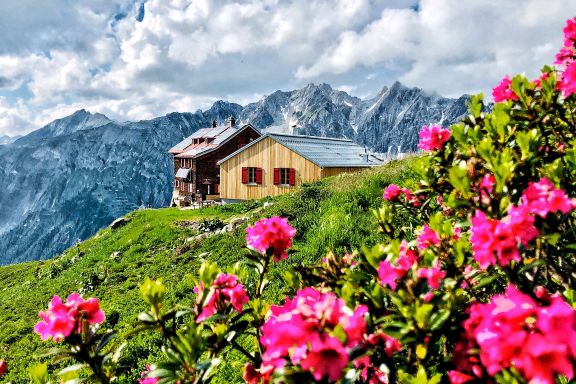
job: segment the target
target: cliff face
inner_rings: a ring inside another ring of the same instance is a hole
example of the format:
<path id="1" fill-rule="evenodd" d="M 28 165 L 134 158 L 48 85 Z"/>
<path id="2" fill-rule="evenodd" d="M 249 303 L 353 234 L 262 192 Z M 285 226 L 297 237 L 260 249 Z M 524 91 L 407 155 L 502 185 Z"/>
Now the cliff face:
<path id="1" fill-rule="evenodd" d="M 213 119 L 223 124 L 228 115 L 238 116 L 240 124 L 250 122 L 257 128 L 301 134 L 351 138 L 375 151 L 392 153 L 416 150 L 419 129 L 424 124 L 436 123 L 449 125 L 465 114 L 467 97 L 448 99 L 396 83 L 371 100 L 363 100 L 331 88 L 328 84 L 312 85 L 289 92 L 278 91 L 244 107 L 223 101 L 216 102 L 209 110 L 192 113 L 173 113 L 152 120 L 123 123 L 114 122 L 103 115 L 80 110 L 65 118 L 57 120 L 10 144 L 0 145 L 0 231 L 0 264 L 47 258 L 59 253 L 77 241 L 86 238 L 118 217 L 139 207 L 159 207 L 168 204 L 171 194 L 173 171 L 167 149 L 198 129 L 208 126 Z"/>

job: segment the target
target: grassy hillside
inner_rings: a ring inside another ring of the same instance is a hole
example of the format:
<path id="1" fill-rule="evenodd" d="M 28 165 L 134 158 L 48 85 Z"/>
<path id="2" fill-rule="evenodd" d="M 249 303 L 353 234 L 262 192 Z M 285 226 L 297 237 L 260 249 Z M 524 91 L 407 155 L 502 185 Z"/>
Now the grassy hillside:
<path id="1" fill-rule="evenodd" d="M 116 230 L 104 229 L 90 239 L 71 248 L 61 256 L 48 261 L 27 263 L 0 267 L 0 357 L 8 360 L 9 372 L 4 378 L 4 382 L 27 383 L 27 368 L 38 361 L 37 355 L 47 348 L 32 331 L 39 309 L 45 308 L 52 295 L 67 296 L 70 292 L 78 291 L 86 296 L 99 298 L 107 315 L 105 327 L 113 328 L 121 332 L 128 332 L 138 313 L 145 309 L 137 289 L 145 277 L 163 278 L 170 291 L 169 300 L 190 300 L 193 286 L 189 277 L 194 275 L 202 259 L 215 261 L 223 270 L 242 259 L 246 224 L 229 233 L 217 234 L 202 240 L 186 241 L 200 232 L 190 227 L 189 223 L 216 220 L 227 221 L 236 217 L 247 216 L 249 225 L 263 216 L 280 215 L 288 218 L 297 231 L 294 247 L 297 252 L 287 261 L 276 265 L 275 276 L 267 293 L 271 299 L 281 300 L 282 282 L 278 274 L 287 266 L 319 261 L 329 248 L 339 254 L 378 241 L 371 209 L 379 206 L 383 188 L 390 182 L 408 184 L 412 181 L 411 160 L 396 162 L 355 175 L 343 175 L 307 185 L 290 194 L 270 199 L 271 206 L 263 208 L 264 201 L 260 201 L 198 210 L 181 211 L 177 209 L 140 210 L 127 215 L 131 222 Z M 132 358 L 129 365 L 142 368 L 150 355 L 154 356 L 158 351 L 158 339 L 153 335 L 140 335 L 130 340 L 126 353 Z M 243 364 L 240 359 L 228 359 L 236 361 L 223 367 L 216 382 L 241 382 L 240 368 Z M 140 369 L 135 369 L 119 382 L 133 383 Z"/>

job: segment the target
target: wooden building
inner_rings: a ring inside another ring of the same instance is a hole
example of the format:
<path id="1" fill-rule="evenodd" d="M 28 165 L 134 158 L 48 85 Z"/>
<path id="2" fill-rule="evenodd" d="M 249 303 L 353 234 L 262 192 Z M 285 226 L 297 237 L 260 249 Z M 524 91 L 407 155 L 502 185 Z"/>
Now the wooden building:
<path id="1" fill-rule="evenodd" d="M 220 198 L 226 201 L 256 199 L 286 193 L 304 182 L 315 180 L 344 173 L 354 172 L 380 164 L 380 160 L 371 155 L 362 147 L 349 140 L 306 136 L 300 136 L 270 133 L 263 136 L 219 161 L 220 169 Z"/>
<path id="2" fill-rule="evenodd" d="M 210 128 L 201 129 L 185 139 L 168 151 L 173 156 L 174 174 L 173 203 L 184 206 L 184 202 L 202 199 L 215 199 L 219 198 L 220 182 L 220 175 L 218 161 L 257 139 L 262 135 L 252 125 L 248 124 L 237 128 L 234 117 L 229 117 L 225 126 L 217 126 L 215 120 Z"/>

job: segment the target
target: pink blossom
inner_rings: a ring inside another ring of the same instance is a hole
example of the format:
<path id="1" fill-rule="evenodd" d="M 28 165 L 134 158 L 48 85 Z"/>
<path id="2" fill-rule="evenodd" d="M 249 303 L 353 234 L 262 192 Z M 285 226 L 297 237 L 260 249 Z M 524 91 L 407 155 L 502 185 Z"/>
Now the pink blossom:
<path id="1" fill-rule="evenodd" d="M 406 273 L 406 271 L 400 268 L 393 266 L 389 261 L 385 260 L 379 263 L 378 272 L 378 276 L 380 281 L 382 285 L 388 285 L 394 292 L 397 287 L 397 280 L 403 277 Z"/>
<path id="2" fill-rule="evenodd" d="M 491 194 L 495 185 L 496 181 L 494 175 L 490 174 L 486 174 L 483 178 L 481 184 L 480 183 L 481 190 L 487 192 L 485 193 Z"/>
<path id="3" fill-rule="evenodd" d="M 311 347 L 309 352 L 301 362 L 302 368 L 311 372 L 316 381 L 321 381 L 324 377 L 333 383 L 342 377 L 344 369 L 348 362 L 348 355 L 343 345 L 336 337 L 330 336 L 323 338 L 316 336 L 311 338 Z"/>
<path id="4" fill-rule="evenodd" d="M 441 280 L 446 276 L 446 272 L 440 269 L 440 265 L 436 265 L 436 266 L 428 268 L 420 268 L 418 271 L 418 278 L 425 278 L 427 281 L 429 286 L 433 289 L 438 289 L 441 283 Z"/>
<path id="5" fill-rule="evenodd" d="M 383 195 L 383 199 L 385 200 L 392 201 L 398 200 L 400 196 L 402 193 L 401 188 L 394 184 L 389 184 L 384 191 Z"/>
<path id="6" fill-rule="evenodd" d="M 81 333 L 83 328 L 83 321 L 90 325 L 103 323 L 105 317 L 104 312 L 100 309 L 98 299 L 92 298 L 85 300 L 76 292 L 68 296 L 66 303 L 62 302 L 59 296 L 55 295 L 49 304 L 48 311 L 39 311 L 39 316 L 42 320 L 35 325 L 34 331 L 40 335 L 42 340 L 47 340 L 52 337 L 57 342 L 69 336 L 74 332 Z"/>
<path id="7" fill-rule="evenodd" d="M 531 213 L 538 215 L 544 218 L 550 213 L 559 211 L 564 214 L 566 214 L 572 211 L 576 205 L 576 203 L 566 195 L 566 192 L 560 189 L 556 189 L 552 183 L 546 178 L 541 178 L 538 183 L 530 182 L 522 195 L 522 205 L 527 206 Z"/>
<path id="8" fill-rule="evenodd" d="M 369 335 L 367 341 L 369 345 L 374 346 L 383 346 L 385 352 L 388 357 L 391 357 L 402 349 L 402 345 L 399 340 L 380 331 L 379 332 Z"/>
<path id="9" fill-rule="evenodd" d="M 471 229 L 472 235 L 470 239 L 475 260 L 483 270 L 491 265 L 497 264 L 504 266 L 508 264 L 512 261 L 520 261 L 521 258 L 517 243 L 521 243 L 525 246 L 538 235 L 538 231 L 534 226 L 534 219 L 524 207 L 511 207 L 509 211 L 509 215 L 501 220 L 491 219 L 487 218 L 483 212 L 477 210 L 474 216 L 471 220 L 472 225 Z"/>
<path id="10" fill-rule="evenodd" d="M 248 247 L 252 248 L 262 254 L 271 251 L 274 256 L 275 261 L 287 258 L 286 250 L 292 246 L 292 239 L 297 231 L 288 223 L 287 219 L 278 217 L 272 217 L 268 219 L 262 219 L 254 224 L 254 226 L 246 228 L 246 239 Z"/>
<path id="11" fill-rule="evenodd" d="M 242 308 L 249 300 L 248 296 L 242 284 L 238 283 L 236 276 L 229 274 L 221 273 L 214 282 L 211 287 L 212 291 L 203 307 L 201 312 L 196 321 L 198 323 L 215 314 L 215 313 L 223 311 L 230 304 L 238 313 L 242 313 Z M 200 298 L 204 286 L 202 286 L 195 290 Z"/>
<path id="12" fill-rule="evenodd" d="M 264 349 L 263 357 L 264 365 L 271 365 L 279 367 L 287 363 L 300 366 L 311 373 L 318 380 L 325 377 L 332 381 L 339 379 L 348 360 L 348 353 L 350 349 L 357 347 L 365 337 L 366 325 L 364 318 L 367 313 L 367 306 L 360 306 L 353 311 L 347 309 L 343 300 L 338 298 L 332 293 L 322 293 L 312 288 L 305 288 L 297 292 L 296 296 L 292 299 L 287 298 L 283 305 L 270 307 L 270 316 L 261 329 L 262 334 L 260 341 Z M 336 328 L 343 329 L 347 339 L 344 342 L 335 337 L 334 332 Z"/>
<path id="13" fill-rule="evenodd" d="M 432 125 L 428 126 L 423 126 L 419 134 L 420 140 L 417 148 L 427 151 L 438 150 L 442 148 L 444 144 L 450 139 L 451 134 L 449 129 L 445 129 L 437 125 Z"/>
<path id="14" fill-rule="evenodd" d="M 355 360 L 354 361 L 354 366 L 360 370 L 360 377 L 364 383 L 373 384 L 389 384 L 389 380 L 388 375 L 384 372 L 380 370 L 371 363 L 369 356 L 365 355 Z"/>
<path id="15" fill-rule="evenodd" d="M 409 249 L 406 241 L 402 240 L 400 247 L 399 256 L 396 262 L 399 269 L 406 272 L 406 271 L 410 270 L 413 265 L 418 261 L 418 254 L 414 249 Z"/>
<path id="16" fill-rule="evenodd" d="M 499 85 L 493 88 L 492 95 L 495 103 L 511 100 L 516 101 L 520 99 L 518 97 L 511 88 L 511 81 L 508 76 L 505 76 Z"/>
<path id="17" fill-rule="evenodd" d="M 576 42 L 576 17 L 573 18 L 568 20 L 567 21 L 566 25 L 563 30 L 565 39 L 565 40 L 570 41 L 573 43 Z"/>
<path id="18" fill-rule="evenodd" d="M 561 77 L 559 84 L 560 89 L 563 93 L 565 97 L 569 97 L 571 95 L 576 93 L 576 61 L 572 61 L 567 64 L 565 69 Z"/>
<path id="19" fill-rule="evenodd" d="M 475 377 L 466 374 L 458 371 L 453 370 L 448 372 L 448 376 L 451 384 L 463 384 L 470 381 L 475 379 Z"/>
<path id="20" fill-rule="evenodd" d="M 561 48 L 559 52 L 556 54 L 554 64 L 564 66 L 574 61 L 575 52 L 573 47 L 570 47 L 566 46 L 562 48 Z M 534 82 L 538 81 L 538 86 L 541 86 L 542 79 L 539 79 Z"/>
<path id="21" fill-rule="evenodd" d="M 542 305 L 536 302 L 529 296 L 517 290 L 514 286 L 510 285 L 502 295 L 494 295 L 488 304 L 474 304 L 469 308 L 470 318 L 464 322 L 465 337 L 478 346 L 480 361 L 490 375 L 494 375 L 505 368 L 515 367 L 528 382 L 547 384 L 553 384 L 556 375 L 563 375 L 570 379 L 574 377 L 572 362 L 576 357 L 576 311 L 558 295 L 552 296 L 550 300 Z"/>
<path id="22" fill-rule="evenodd" d="M 158 378 L 148 377 L 149 372 L 152 371 L 152 367 L 148 364 L 146 364 L 145 369 L 146 370 L 140 373 L 141 377 L 142 378 L 137 379 L 138 383 L 141 384 L 155 384 L 159 382 L 161 378 Z"/>
<path id="23" fill-rule="evenodd" d="M 426 223 L 422 228 L 418 236 L 417 240 L 418 244 L 418 248 L 423 250 L 426 249 L 432 245 L 436 246 L 440 244 L 440 241 L 437 233 L 428 226 Z"/>

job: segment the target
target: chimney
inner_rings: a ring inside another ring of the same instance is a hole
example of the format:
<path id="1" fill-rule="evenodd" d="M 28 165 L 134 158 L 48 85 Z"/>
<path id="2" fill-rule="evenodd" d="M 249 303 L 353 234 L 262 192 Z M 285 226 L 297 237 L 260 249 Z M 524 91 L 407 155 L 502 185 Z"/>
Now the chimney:
<path id="1" fill-rule="evenodd" d="M 217 124 L 216 120 L 213 120 L 211 124 L 212 129 L 213 128 L 216 128 L 217 126 Z"/>
<path id="2" fill-rule="evenodd" d="M 361 155 L 363 159 L 363 162 L 368 163 L 369 161 L 369 156 L 367 148 L 366 147 L 364 148 L 365 150 L 364 154 Z"/>
<path id="3" fill-rule="evenodd" d="M 234 117 L 230 116 L 229 116 L 227 120 L 227 124 L 229 128 L 231 128 L 235 126 L 235 121 Z"/>

